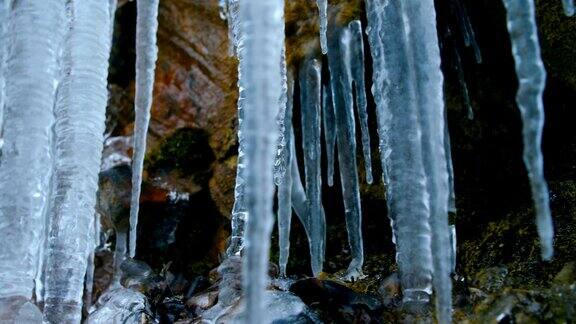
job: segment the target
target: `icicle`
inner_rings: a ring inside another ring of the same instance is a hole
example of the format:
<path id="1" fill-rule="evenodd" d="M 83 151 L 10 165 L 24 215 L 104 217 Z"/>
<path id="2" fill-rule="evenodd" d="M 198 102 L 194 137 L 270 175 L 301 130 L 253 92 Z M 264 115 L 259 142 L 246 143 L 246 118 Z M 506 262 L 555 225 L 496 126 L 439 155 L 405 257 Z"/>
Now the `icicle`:
<path id="1" fill-rule="evenodd" d="M 292 132 L 293 89 L 294 85 L 293 77 L 289 75 L 287 81 L 287 85 L 286 108 L 284 109 L 283 134 L 285 144 L 282 148 L 283 153 L 281 154 L 285 159 L 283 163 L 287 165 L 284 176 L 278 186 L 278 225 L 279 247 L 279 265 L 281 277 L 285 277 L 287 264 L 289 256 L 290 238 L 290 232 L 292 213 L 292 190 L 293 182 L 291 169 L 292 159 L 297 158 L 292 153 L 292 147 L 294 146 Z"/>
<path id="2" fill-rule="evenodd" d="M 461 58 L 457 48 L 454 46 L 455 67 L 462 92 L 462 97 L 463 95 L 465 105 L 467 109 L 467 116 L 469 120 L 474 120 L 474 111 L 471 102 L 467 85 L 465 78 L 464 72 L 462 66 Z"/>
<path id="3" fill-rule="evenodd" d="M 351 31 L 347 28 L 334 28 L 328 36 L 329 48 L 328 57 L 335 116 L 337 138 L 339 167 L 345 210 L 345 214 L 352 260 L 345 275 L 346 279 L 357 279 L 362 276 L 363 256 L 363 247 L 361 227 L 361 210 L 356 158 L 356 135 L 353 106 L 352 77 L 350 64 L 351 60 Z"/>
<path id="4" fill-rule="evenodd" d="M 2 137 L 3 121 L 4 108 L 5 88 L 5 79 L 4 72 L 6 63 L 7 41 L 7 36 L 6 31 L 8 23 L 9 5 L 10 0 L 0 0 L 0 150 L 2 149 L 3 141 Z"/>
<path id="5" fill-rule="evenodd" d="M 108 95 L 107 88 L 108 62 L 110 47 L 109 35 L 110 19 L 108 4 L 98 0 L 74 0 L 69 3 L 70 27 L 67 34 L 63 59 L 63 78 L 58 88 L 57 102 L 55 106 L 55 160 L 53 183 L 53 199 L 51 203 L 50 226 L 47 244 L 44 317 L 47 322 L 53 323 L 62 322 L 77 323 L 81 320 L 82 297 L 88 257 L 94 247 L 92 239 L 96 196 L 105 128 L 105 113 Z"/>
<path id="6" fill-rule="evenodd" d="M 156 35 L 158 26 L 157 17 L 159 0 L 137 1 L 136 60 L 136 83 L 135 106 L 134 145 L 132 164 L 132 193 L 130 215 L 129 256 L 134 257 L 136 252 L 137 230 L 138 215 L 140 199 L 143 165 L 146 149 L 146 138 L 150 117 L 155 70 L 155 64 L 157 57 Z"/>
<path id="7" fill-rule="evenodd" d="M 315 277 L 322 271 L 324 257 L 324 247 L 326 232 L 326 222 L 322 211 L 321 182 L 321 82 L 321 62 L 314 58 L 308 58 L 302 65 L 299 73 L 300 85 L 300 94 L 302 129 L 302 135 L 304 158 L 306 193 L 308 200 L 309 208 L 308 223 L 304 224 L 308 230 L 310 247 L 312 270 Z"/>
<path id="8" fill-rule="evenodd" d="M 95 258 L 95 253 L 96 249 L 100 244 L 100 217 L 98 213 L 94 213 L 91 241 L 93 245 L 90 249 L 85 279 L 84 296 L 83 298 L 84 302 L 84 315 L 89 314 L 92 305 L 93 289 L 94 284 Z"/>
<path id="9" fill-rule="evenodd" d="M 426 188 L 426 176 L 423 169 L 421 139 L 414 85 L 408 51 L 405 27 L 400 0 L 380 1 L 366 1 L 368 24 L 367 30 L 374 67 L 372 92 L 377 106 L 378 131 L 380 140 L 380 155 L 386 183 L 388 210 L 394 229 L 397 251 L 396 255 L 405 304 L 417 304 L 428 301 L 431 290 L 432 271 L 430 226 L 428 219 L 428 194 Z"/>
<path id="10" fill-rule="evenodd" d="M 553 226 L 550 213 L 548 188 L 544 177 L 543 160 L 541 149 L 541 142 L 544 120 L 544 111 L 542 97 L 545 85 L 546 74 L 541 58 L 535 18 L 535 9 L 533 0 L 504 0 L 508 16 L 508 21 L 507 25 L 512 43 L 512 50 L 516 65 L 516 71 L 519 82 L 519 86 L 516 98 L 523 122 L 523 136 L 524 148 L 523 157 L 529 176 L 535 208 L 536 221 L 541 247 L 542 258 L 547 261 L 553 257 Z"/>
<path id="11" fill-rule="evenodd" d="M 332 91 L 329 84 L 323 86 L 322 92 L 323 90 L 322 98 L 323 96 L 322 113 L 324 135 L 326 151 L 327 171 L 327 184 L 331 187 L 333 186 L 334 164 L 334 155 L 336 142 L 335 123 L 334 109 L 332 99 Z"/>
<path id="12" fill-rule="evenodd" d="M 243 262 L 243 283 L 246 306 L 244 323 L 266 323 L 266 314 L 263 296 L 267 282 L 269 243 L 272 225 L 273 185 L 273 164 L 277 134 L 268 127 L 273 124 L 278 111 L 278 100 L 281 94 L 281 71 L 280 67 L 281 55 L 284 38 L 283 1 L 277 0 L 241 1 L 239 16 L 243 47 L 240 57 L 241 86 L 245 87 L 245 119 L 246 184 L 245 198 L 248 215 L 245 236 L 245 254 Z"/>
<path id="13" fill-rule="evenodd" d="M 402 3 L 404 17 L 409 17 L 407 33 L 409 41 L 409 51 L 414 69 L 417 104 L 421 129 L 423 166 L 426 176 L 430 214 L 430 225 L 432 234 L 433 278 L 436 308 L 436 315 L 439 323 L 451 323 L 452 302 L 451 298 L 452 286 L 450 275 L 451 271 L 451 250 L 448 220 L 448 207 L 449 191 L 447 165 L 444 136 L 445 132 L 445 112 L 443 96 L 443 77 L 440 66 L 440 55 L 436 24 L 436 14 L 433 0 L 407 0 Z"/>
<path id="14" fill-rule="evenodd" d="M 327 15 L 328 7 L 328 0 L 316 0 L 317 5 L 319 12 L 319 22 L 320 38 L 320 42 L 322 54 L 326 54 L 328 50 L 327 37 L 327 31 L 328 19 Z"/>
<path id="15" fill-rule="evenodd" d="M 286 174 L 289 166 L 288 157 L 290 153 L 289 144 L 290 146 L 290 129 L 292 114 L 292 110 L 288 111 L 293 103 L 287 101 L 292 100 L 292 93 L 289 92 L 294 90 L 288 88 L 294 85 L 289 85 L 288 82 L 289 77 L 286 64 L 285 49 L 283 45 L 281 60 L 281 78 L 282 92 L 279 101 L 279 111 L 276 119 L 276 123 L 278 127 L 278 133 L 277 148 L 274 166 L 274 182 L 278 185 L 282 182 L 283 178 Z"/>
<path id="16" fill-rule="evenodd" d="M 449 189 L 448 200 L 448 212 L 453 213 L 457 213 L 456 204 L 456 200 L 454 182 L 454 172 L 451 151 L 451 142 L 449 132 L 447 116 L 447 112 L 445 108 L 444 115 L 444 149 L 446 156 L 446 168 L 448 176 L 448 185 Z"/>
<path id="17" fill-rule="evenodd" d="M 475 57 L 477 63 L 480 64 L 482 61 L 482 57 L 480 49 L 476 40 L 475 34 L 468 14 L 466 8 L 462 2 L 462 0 L 452 0 L 451 4 L 455 14 L 460 24 L 460 27 L 463 38 L 464 43 L 466 47 L 472 47 Z"/>
<path id="18" fill-rule="evenodd" d="M 40 322 L 41 315 L 38 309 L 29 302 L 34 288 L 34 280 L 38 270 L 39 250 L 44 236 L 45 226 L 45 208 L 48 198 L 48 189 L 52 163 L 51 146 L 51 128 L 53 124 L 53 110 L 57 81 L 58 67 L 57 63 L 58 49 L 61 39 L 60 25 L 63 20 L 64 10 L 63 2 L 58 0 L 45 0 L 43 1 L 13 1 L 10 7 L 6 37 L 7 50 L 4 71 L 5 81 L 4 114 L 4 146 L 2 150 L 0 174 L 0 261 L 0 319 L 21 322 L 27 320 Z"/>
<path id="19" fill-rule="evenodd" d="M 239 24 L 239 0 L 227 0 L 226 7 L 226 17 L 228 24 L 229 51 L 229 56 L 239 56 L 239 51 L 238 46 L 240 45 L 241 39 Z"/>
<path id="20" fill-rule="evenodd" d="M 564 6 L 564 11 L 567 16 L 573 16 L 575 12 L 574 0 L 562 0 L 563 8 Z"/>
<path id="21" fill-rule="evenodd" d="M 122 229 L 116 229 L 116 241 L 114 255 L 114 271 L 112 280 L 109 287 L 114 288 L 121 287 L 121 283 L 122 273 L 121 266 L 126 258 L 127 253 L 127 235 L 126 230 Z"/>
<path id="22" fill-rule="evenodd" d="M 362 27 L 360 20 L 355 20 L 348 25 L 351 33 L 350 46 L 350 58 L 351 70 L 355 88 L 356 101 L 358 114 L 360 121 L 362 143 L 366 176 L 366 180 L 368 184 L 372 184 L 373 180 L 371 159 L 370 138 L 368 124 L 367 102 L 365 89 L 364 70 L 364 49 Z"/>

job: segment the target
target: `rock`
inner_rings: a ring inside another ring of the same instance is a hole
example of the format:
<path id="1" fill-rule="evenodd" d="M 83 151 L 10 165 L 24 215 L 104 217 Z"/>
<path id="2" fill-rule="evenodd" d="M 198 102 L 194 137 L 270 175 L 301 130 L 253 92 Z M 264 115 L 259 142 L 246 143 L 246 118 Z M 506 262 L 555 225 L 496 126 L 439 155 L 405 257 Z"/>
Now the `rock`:
<path id="1" fill-rule="evenodd" d="M 354 322 L 358 321 L 362 323 L 369 321 L 371 319 L 380 319 L 383 306 L 379 299 L 375 295 L 358 293 L 347 287 L 331 280 L 321 280 L 313 278 L 297 280 L 290 288 L 290 291 L 300 298 L 315 311 L 317 311 L 321 320 L 325 322 Z"/>
<path id="2" fill-rule="evenodd" d="M 385 307 L 389 307 L 398 306 L 401 300 L 401 294 L 402 296 L 401 290 L 400 281 L 397 273 L 393 273 L 393 274 L 385 278 L 379 286 L 378 289 L 378 294 L 380 295 L 382 302 Z"/>
<path id="3" fill-rule="evenodd" d="M 576 281 L 576 262 L 572 261 L 565 264 L 561 271 L 554 277 L 553 282 L 554 284 L 565 285 L 570 285 L 575 283 Z"/>
<path id="4" fill-rule="evenodd" d="M 490 292 L 494 292 L 500 290 L 504 285 L 506 278 L 508 274 L 508 269 L 504 266 L 500 266 L 496 267 L 492 267 L 485 269 L 481 270 L 476 276 L 472 283 L 472 285 L 484 291 Z"/>

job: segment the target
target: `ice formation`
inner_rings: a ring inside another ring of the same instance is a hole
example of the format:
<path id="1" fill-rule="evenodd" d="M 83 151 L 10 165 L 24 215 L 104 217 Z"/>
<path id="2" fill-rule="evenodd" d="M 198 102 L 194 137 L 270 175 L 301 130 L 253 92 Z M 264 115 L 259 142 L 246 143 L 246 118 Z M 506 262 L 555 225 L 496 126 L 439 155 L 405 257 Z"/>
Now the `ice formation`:
<path id="1" fill-rule="evenodd" d="M 328 18 L 327 14 L 328 8 L 328 0 L 316 0 L 317 5 L 319 14 L 319 20 L 320 40 L 321 50 L 323 54 L 326 54 L 328 50 L 327 36 L 328 22 Z"/>
<path id="2" fill-rule="evenodd" d="M 244 290 L 246 309 L 244 314 L 246 323 L 262 323 L 266 321 L 266 314 L 264 300 L 264 293 L 267 284 L 268 260 L 270 234 L 273 223 L 272 211 L 274 186 L 273 171 L 277 133 L 269 131 L 269 125 L 273 125 L 278 112 L 279 102 L 282 92 L 281 62 L 284 39 L 283 0 L 278 0 L 242 1 L 239 9 L 240 29 L 242 35 L 240 61 L 240 84 L 245 94 L 244 101 L 245 144 L 246 164 L 245 175 L 246 179 L 245 196 L 246 210 L 249 216 L 245 227 L 244 246 L 245 255 L 243 264 Z"/>
<path id="3" fill-rule="evenodd" d="M 22 1 L 0 0 L 0 124 L 3 143 L 0 167 L 0 320 L 42 322 L 42 315 L 31 299 L 35 290 L 36 302 L 44 302 L 43 321 L 80 323 L 82 306 L 90 307 L 95 250 L 99 221 L 94 209 L 100 167 L 107 96 L 106 82 L 116 0 Z M 280 275 L 286 277 L 292 210 L 303 224 L 310 246 L 312 274 L 318 276 L 323 268 L 326 238 L 326 223 L 322 199 L 322 132 L 325 140 L 328 187 L 334 184 L 335 158 L 337 158 L 352 260 L 344 278 L 357 279 L 363 275 L 362 214 L 357 160 L 356 123 L 359 127 L 366 183 L 373 183 L 372 173 L 362 25 L 358 19 L 344 25 L 328 19 L 328 0 L 318 0 L 320 52 L 327 55 L 329 78 L 323 81 L 321 53 L 308 54 L 296 69 L 286 65 L 282 0 L 220 1 L 221 14 L 229 23 L 230 51 L 239 58 L 238 165 L 232 217 L 232 235 L 223 269 L 243 252 L 243 314 L 238 319 L 248 323 L 269 322 L 265 310 L 269 244 L 272 225 L 274 183 L 277 187 Z M 375 101 L 381 165 L 405 306 L 418 306 L 428 302 L 434 290 L 438 323 L 451 322 L 451 274 L 455 267 L 455 227 L 448 224 L 448 212 L 456 213 L 453 169 L 443 92 L 434 0 L 366 0 L 368 33 L 373 66 L 372 93 Z M 156 40 L 158 0 L 137 2 L 136 121 L 135 125 L 130 230 L 118 228 L 112 288 L 102 297 L 87 323 L 106 323 L 112 321 L 138 322 L 147 308 L 143 294 L 121 287 L 121 262 L 135 254 L 138 207 L 157 53 Z M 545 79 L 537 35 L 533 0 L 503 0 L 508 14 L 508 25 L 519 83 L 517 101 L 523 120 L 524 159 L 530 180 L 543 259 L 551 259 L 553 231 L 540 147 L 544 117 L 542 101 Z M 464 44 L 473 49 L 477 62 L 482 58 L 466 8 L 460 0 L 450 0 L 451 8 L 457 16 Z M 293 122 L 295 81 L 299 90 L 302 143 L 296 143 Z M 453 53 L 464 96 L 472 115 L 459 53 Z M 240 296 L 221 286 L 221 307 L 229 307 Z M 300 175 L 296 145 L 303 147 L 304 183 Z M 562 0 L 567 15 L 574 15 L 573 0 Z M 224 269 L 222 285 L 228 284 L 236 274 Z"/>
<path id="4" fill-rule="evenodd" d="M 352 260 L 345 276 L 349 278 L 358 278 L 362 276 L 363 254 L 363 247 L 361 227 L 361 209 L 356 156 L 356 138 L 353 93 L 353 84 L 359 81 L 354 79 L 351 66 L 358 63 L 352 63 L 361 57 L 352 57 L 354 31 L 347 26 L 339 28 L 333 28 L 328 31 L 328 58 L 333 107 L 335 118 L 335 127 L 338 159 L 347 228 Z"/>
<path id="5" fill-rule="evenodd" d="M 54 113 L 56 120 L 54 127 L 54 167 L 52 179 L 52 200 L 50 204 L 49 221 L 45 268 L 45 296 L 44 317 L 47 322 L 79 322 L 81 318 L 82 297 L 88 257 L 94 246 L 91 239 L 94 222 L 94 211 L 103 143 L 105 113 L 108 95 L 107 89 L 108 59 L 110 51 L 109 31 L 110 27 L 110 16 L 107 4 L 103 6 L 100 0 L 68 2 L 69 25 L 66 31 L 60 69 L 60 79 Z"/>
<path id="6" fill-rule="evenodd" d="M 309 214 L 306 220 L 305 226 L 308 232 L 312 267 L 312 272 L 315 276 L 322 271 L 322 267 L 324 256 L 324 246 L 326 231 L 326 224 L 321 201 L 321 94 L 321 64 L 319 60 L 314 58 L 305 60 L 302 65 L 299 74 L 300 84 L 300 97 L 301 109 L 303 150 L 305 174 L 305 189 L 308 200 L 308 204 Z"/>
<path id="7" fill-rule="evenodd" d="M 152 96 L 157 55 L 156 35 L 158 26 L 157 17 L 159 0 L 148 0 L 146 1 L 137 1 L 136 44 L 136 84 L 135 105 L 134 148 L 132 162 L 132 194 L 130 214 L 129 255 L 134 258 L 136 251 L 137 227 L 143 166 L 146 149 L 146 138 L 150 117 L 150 112 L 152 104 Z"/>
<path id="8" fill-rule="evenodd" d="M 541 148 L 542 133 L 544 124 L 544 109 L 542 100 L 545 84 L 546 74 L 541 58 L 535 16 L 535 6 L 533 0 L 503 0 L 507 11 L 507 25 L 512 43 L 512 51 L 514 56 L 517 76 L 519 84 L 516 100 L 521 113 L 523 124 L 523 140 L 524 144 L 523 159 L 527 169 L 530 181 L 536 216 L 536 223 L 540 239 L 542 259 L 547 260 L 553 257 L 553 227 L 549 204 L 549 195 L 547 185 L 544 178 L 543 159 Z"/>
<path id="9" fill-rule="evenodd" d="M 7 45 L 6 58 L 2 73 L 5 79 L 3 138 L 4 142 L 0 164 L 0 274 L 0 318 L 5 318 L 6 312 L 10 312 L 10 304 L 17 300 L 27 301 L 31 300 L 40 259 L 39 251 L 45 235 L 46 213 L 53 156 L 51 148 L 52 126 L 54 122 L 53 112 L 59 71 L 58 61 L 59 45 L 62 40 L 64 9 L 63 1 L 56 0 L 11 2 L 8 13 L 7 30 L 3 43 Z M 31 312 L 19 315 L 38 317 L 39 311 L 30 305 L 23 308 Z M 5 1 L 1 8 L 5 8 Z"/>

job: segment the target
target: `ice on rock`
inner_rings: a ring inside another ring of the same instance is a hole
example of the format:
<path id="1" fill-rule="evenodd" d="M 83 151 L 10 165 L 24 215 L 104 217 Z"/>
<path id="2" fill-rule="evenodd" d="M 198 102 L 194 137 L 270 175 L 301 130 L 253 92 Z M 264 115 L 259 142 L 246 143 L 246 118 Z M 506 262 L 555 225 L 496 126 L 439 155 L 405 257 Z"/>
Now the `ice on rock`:
<path id="1" fill-rule="evenodd" d="M 130 215 L 129 256 L 134 258 L 136 250 L 137 228 L 139 206 L 143 166 L 146 149 L 146 140 L 152 103 L 152 97 L 155 73 L 155 67 L 157 56 L 156 36 L 158 25 L 157 17 L 159 0 L 149 0 L 145 1 L 137 1 L 136 44 L 136 82 L 135 105 L 134 148 L 132 162 L 132 193 Z"/>
<path id="2" fill-rule="evenodd" d="M 12 312 L 10 302 L 23 298 L 18 304 L 23 316 L 38 317 L 39 311 L 31 304 L 27 302 L 32 296 L 40 258 L 39 251 L 45 235 L 46 206 L 48 199 L 52 160 L 51 143 L 52 127 L 54 123 L 53 110 L 58 79 L 58 51 L 62 38 L 62 23 L 65 12 L 63 2 L 58 0 L 47 0 L 43 1 L 13 1 L 8 12 L 7 31 L 2 43 L 7 45 L 5 66 L 3 68 L 5 79 L 3 146 L 2 150 L 0 174 L 0 261 L 0 318 L 5 318 L 7 312 Z M 25 318 L 13 318 L 18 323 Z"/>
<path id="3" fill-rule="evenodd" d="M 97 0 L 76 0 L 68 3 L 69 27 L 65 36 L 61 74 L 54 114 L 56 118 L 54 129 L 55 137 L 55 160 L 53 178 L 52 200 L 50 204 L 50 217 L 46 251 L 45 294 L 44 320 L 51 323 L 64 322 L 81 322 L 82 299 L 88 256 L 94 248 L 92 237 L 97 190 L 105 128 L 105 113 L 108 95 L 107 88 L 108 62 L 110 50 L 109 32 L 110 26 L 110 18 L 108 3 Z"/>
<path id="4" fill-rule="evenodd" d="M 440 66 L 440 55 L 436 24 L 436 14 L 433 0 L 405 0 L 402 4 L 404 17 L 408 17 L 407 35 L 409 42 L 408 51 L 411 56 L 414 72 L 414 79 L 422 143 L 422 154 L 426 185 L 428 193 L 428 205 L 430 212 L 429 218 L 432 236 L 433 278 L 436 308 L 436 315 L 439 323 L 451 323 L 452 302 L 451 300 L 452 284 L 450 276 L 451 270 L 451 249 L 448 219 L 448 204 L 450 191 L 448 181 L 447 162 L 444 136 L 446 131 L 445 122 L 445 111 L 443 95 L 443 77 Z"/>
<path id="5" fill-rule="evenodd" d="M 315 276 L 319 274 L 322 270 L 325 249 L 326 223 L 323 211 L 322 204 L 321 187 L 322 183 L 321 178 L 321 72 L 322 68 L 321 63 L 318 59 L 312 58 L 308 58 L 303 63 L 299 72 L 302 128 L 303 156 L 304 158 L 306 194 L 308 201 L 308 209 L 309 213 L 305 227 L 309 236 L 309 242 L 311 257 L 312 271 Z"/>
<path id="6" fill-rule="evenodd" d="M 409 46 L 406 34 L 408 28 L 405 24 L 400 0 L 380 1 L 366 1 L 368 24 L 367 30 L 374 67 L 372 92 L 376 101 L 380 155 L 386 184 L 388 209 L 392 224 L 396 246 L 396 259 L 398 264 L 404 304 L 428 302 L 431 291 L 432 271 L 431 246 L 431 233 L 429 221 L 429 212 L 428 195 L 422 157 L 421 131 L 419 122 L 413 78 L 413 66 L 409 59 Z"/>
<path id="7" fill-rule="evenodd" d="M 142 323 L 142 319 L 145 314 L 149 313 L 145 296 L 141 293 L 127 288 L 116 288 L 105 292 L 98 300 L 95 311 L 89 315 L 86 321 L 89 324 L 137 324 Z"/>
<path id="8" fill-rule="evenodd" d="M 464 43 L 466 47 L 470 47 L 473 49 L 475 57 L 477 63 L 482 63 L 482 57 L 481 52 L 476 39 L 475 33 L 466 8 L 462 0 L 451 0 L 452 9 L 457 17 L 459 23 Z"/>
<path id="9" fill-rule="evenodd" d="M 564 6 L 564 11 L 567 16 L 573 16 L 575 12 L 574 0 L 562 0 L 563 8 Z"/>
<path id="10" fill-rule="evenodd" d="M 363 262 L 363 244 L 361 228 L 361 210 L 356 155 L 356 137 L 353 95 L 352 89 L 353 79 L 351 68 L 351 43 L 353 42 L 352 33 L 349 28 L 330 28 L 328 36 L 328 57 L 332 95 L 334 106 L 338 158 L 347 229 L 352 259 L 345 276 L 346 279 L 358 278 L 363 276 L 362 270 Z"/>
<path id="11" fill-rule="evenodd" d="M 521 114 L 523 125 L 523 141 L 524 145 L 523 158 L 529 177 L 535 209 L 537 230 L 540 239 L 542 259 L 549 260 L 553 255 L 553 227 L 549 204 L 549 195 L 546 181 L 544 177 L 543 160 L 541 149 L 541 144 L 544 119 L 544 110 L 542 98 L 545 85 L 546 73 L 541 59 L 535 15 L 535 6 L 533 0 L 503 0 L 507 11 L 507 26 L 511 38 L 513 55 L 515 60 L 516 72 L 519 83 L 516 99 Z"/>
<path id="12" fill-rule="evenodd" d="M 246 179 L 245 196 L 246 210 L 249 215 L 244 236 L 243 285 L 246 308 L 244 320 L 247 323 L 263 323 L 267 321 L 264 300 L 264 293 L 268 279 L 268 268 L 270 235 L 273 223 L 272 212 L 274 188 L 273 171 L 277 133 L 269 128 L 274 124 L 278 111 L 279 101 L 282 91 L 281 68 L 281 60 L 284 37 L 283 1 L 278 0 L 241 1 L 239 17 L 243 46 L 240 56 L 240 84 L 245 93 L 244 101 L 245 144 L 246 164 L 245 175 Z"/>
<path id="13" fill-rule="evenodd" d="M 316 0 L 317 5 L 319 13 L 319 22 L 320 38 L 320 42 L 322 54 L 326 54 L 328 50 L 327 36 L 328 20 L 327 12 L 328 10 L 328 0 Z"/>

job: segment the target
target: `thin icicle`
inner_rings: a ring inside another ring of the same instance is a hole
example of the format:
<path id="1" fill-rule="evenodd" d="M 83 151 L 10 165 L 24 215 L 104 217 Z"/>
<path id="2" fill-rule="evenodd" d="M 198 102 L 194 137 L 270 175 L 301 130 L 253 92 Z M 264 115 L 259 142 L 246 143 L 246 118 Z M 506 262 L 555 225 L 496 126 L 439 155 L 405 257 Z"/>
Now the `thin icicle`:
<path id="1" fill-rule="evenodd" d="M 327 183 L 331 188 L 333 185 L 334 167 L 335 163 L 334 158 L 336 142 L 334 107 L 332 100 L 332 91 L 330 85 L 323 85 L 323 94 L 322 115 L 326 152 L 327 170 Z"/>
<path id="2" fill-rule="evenodd" d="M 80 322 L 82 306 L 82 297 L 88 257 L 94 247 L 92 237 L 96 199 L 105 127 L 105 114 L 108 95 L 107 88 L 108 62 L 110 47 L 109 35 L 110 19 L 108 4 L 98 0 L 74 0 L 67 3 L 70 25 L 66 38 L 63 59 L 63 78 L 58 88 L 57 101 L 55 107 L 55 163 L 53 179 L 53 196 L 51 204 L 50 225 L 47 245 L 44 318 L 49 323 L 65 322 L 69 323 Z"/>
<path id="3" fill-rule="evenodd" d="M 0 156 L 3 143 L 2 135 L 3 123 L 4 108 L 5 88 L 5 79 L 4 72 L 6 63 L 7 41 L 7 36 L 6 31 L 8 23 L 9 8 L 9 4 L 11 0 L 0 0 Z"/>
<path id="4" fill-rule="evenodd" d="M 287 110 L 289 105 L 293 104 L 292 102 L 288 102 L 288 100 L 292 100 L 290 91 L 294 90 L 288 88 L 294 86 L 287 83 L 289 78 L 286 63 L 285 50 L 285 46 L 283 46 L 281 60 L 280 64 L 281 68 L 281 78 L 282 92 L 279 101 L 279 111 L 276 119 L 276 123 L 278 127 L 278 133 L 277 148 L 274 166 L 274 181 L 278 186 L 282 181 L 284 176 L 286 175 L 289 164 L 287 155 L 290 153 L 289 148 L 290 127 L 286 125 L 291 123 L 292 112 Z"/>
<path id="5" fill-rule="evenodd" d="M 462 0 L 451 0 L 452 9 L 459 22 L 462 35 L 465 46 L 473 49 L 476 61 L 478 64 L 482 62 L 482 57 L 481 52 L 476 39 L 475 33 L 470 20 L 467 10 L 465 6 L 462 2 Z"/>
<path id="6" fill-rule="evenodd" d="M 372 92 L 377 106 L 378 131 L 380 140 L 380 153 L 387 193 L 387 202 L 397 248 L 396 258 L 398 265 L 403 294 L 403 303 L 408 304 L 428 303 L 431 290 L 432 271 L 431 248 L 431 237 L 429 221 L 428 194 L 426 188 L 426 179 L 422 159 L 421 132 L 419 124 L 414 85 L 409 57 L 406 35 L 406 27 L 403 20 L 400 0 L 380 1 L 366 1 L 368 24 L 368 36 L 374 67 Z"/>
<path id="7" fill-rule="evenodd" d="M 523 124 L 523 138 L 524 146 L 523 159 L 528 172 L 535 207 L 536 223 L 540 239 L 542 259 L 547 260 L 553 257 L 553 227 L 549 204 L 549 195 L 547 185 L 544 177 L 543 160 L 541 149 L 541 143 L 544 120 L 544 109 L 542 100 L 545 84 L 546 74 L 541 58 L 535 16 L 535 8 L 533 0 L 503 0 L 507 11 L 508 20 L 507 25 L 512 43 L 512 51 L 514 56 L 517 76 L 519 84 L 516 100 L 521 113 Z"/>
<path id="8" fill-rule="evenodd" d="M 368 125 L 367 103 L 365 86 L 364 69 L 364 50 L 362 26 L 360 20 L 354 20 L 348 25 L 351 33 L 350 45 L 350 59 L 351 69 L 355 90 L 357 109 L 361 131 L 361 135 L 365 169 L 366 175 L 366 180 L 368 184 L 372 184 L 373 180 L 372 171 L 370 141 L 370 137 Z"/>
<path id="9" fill-rule="evenodd" d="M 319 12 L 319 22 L 320 38 L 320 42 L 322 54 L 327 54 L 328 49 L 327 34 L 328 16 L 327 18 L 328 4 L 328 0 L 316 0 L 317 5 Z"/>
<path id="10" fill-rule="evenodd" d="M 13 317 L 24 316 L 37 321 L 41 320 L 41 315 L 36 306 L 29 303 L 34 287 L 34 282 L 38 269 L 39 252 L 45 232 L 45 207 L 48 201 L 49 183 L 52 162 L 51 147 L 51 129 L 53 125 L 53 111 L 57 80 L 58 66 L 57 62 L 58 47 L 61 42 L 61 23 L 64 19 L 64 6 L 61 0 L 46 0 L 42 1 L 13 1 L 10 7 L 6 37 L 7 50 L 4 71 L 5 80 L 4 115 L 4 146 L 2 150 L 0 174 L 0 261 L 0 317 L 6 320 L 11 318 L 18 323 L 27 319 Z M 17 305 L 23 313 L 18 313 L 18 309 L 10 308 L 10 299 L 21 298 Z"/>
<path id="11" fill-rule="evenodd" d="M 91 241 L 93 245 L 92 246 L 88 257 L 88 261 L 85 279 L 84 295 L 83 299 L 84 303 L 84 315 L 89 314 L 92 304 L 93 290 L 94 284 L 95 258 L 95 254 L 96 250 L 100 244 L 100 215 L 96 212 L 94 215 Z"/>
<path id="12" fill-rule="evenodd" d="M 428 193 L 428 205 L 430 209 L 430 224 L 432 236 L 433 278 L 437 320 L 442 324 L 451 322 L 452 307 L 451 257 L 450 233 L 448 222 L 448 206 L 449 192 L 447 165 L 444 136 L 445 132 L 445 110 L 443 96 L 443 77 L 440 66 L 440 55 L 436 24 L 436 14 L 433 0 L 405 0 L 402 4 L 404 17 L 408 17 L 408 25 L 407 34 L 409 42 L 409 50 L 414 70 L 417 105 L 419 112 L 419 122 L 421 127 L 422 149 L 422 155 Z"/>
<path id="13" fill-rule="evenodd" d="M 293 90 L 294 84 L 293 76 L 288 75 L 287 82 L 286 107 L 284 110 L 284 116 L 283 127 L 285 144 L 281 149 L 285 152 L 281 155 L 285 157 L 286 169 L 283 179 L 278 185 L 278 225 L 279 247 L 279 265 L 281 277 L 285 277 L 287 264 L 289 256 L 290 238 L 290 232 L 292 213 L 292 190 L 293 182 L 291 168 L 292 159 L 296 158 L 292 153 L 293 142 L 292 129 Z"/>
<path id="14" fill-rule="evenodd" d="M 444 115 L 444 149 L 446 156 L 446 168 L 448 176 L 448 185 L 449 189 L 448 202 L 448 212 L 453 213 L 457 213 L 456 204 L 456 199 L 454 181 L 454 172 L 451 151 L 451 143 L 448 125 L 447 112 L 445 108 Z"/>
<path id="15" fill-rule="evenodd" d="M 246 189 L 245 196 L 248 215 L 245 236 L 245 255 L 243 259 L 243 283 L 246 307 L 243 320 L 246 323 L 267 323 L 264 299 L 264 293 L 268 279 L 268 265 L 271 228 L 273 224 L 272 214 L 273 196 L 273 168 L 277 135 L 276 131 L 270 131 L 270 125 L 274 124 L 278 112 L 279 100 L 282 91 L 280 62 L 284 39 L 283 0 L 257 0 L 241 2 L 239 19 L 244 48 L 240 57 L 241 85 L 245 87 L 246 158 Z"/>
<path id="16" fill-rule="evenodd" d="M 361 228 L 361 210 L 356 155 L 356 135 L 353 106 L 352 75 L 350 64 L 351 60 L 351 31 L 347 28 L 336 28 L 331 30 L 328 36 L 329 47 L 328 56 L 333 101 L 334 105 L 338 157 L 348 235 L 352 259 L 345 276 L 346 279 L 357 279 L 363 276 L 362 270 L 363 262 L 363 244 Z"/>
<path id="17" fill-rule="evenodd" d="M 121 287 L 121 283 L 122 273 L 121 266 L 126 258 L 127 252 L 127 243 L 128 239 L 127 235 L 126 230 L 122 229 L 116 229 L 116 241 L 114 255 L 114 271 L 112 280 L 110 284 L 110 288 L 116 288 Z"/>
<path id="18" fill-rule="evenodd" d="M 134 257 L 136 252 L 137 230 L 138 215 L 140 199 L 143 166 L 146 149 L 146 140 L 149 123 L 155 72 L 155 65 L 157 57 L 157 52 L 156 37 L 158 26 L 157 16 L 159 0 L 148 0 L 146 1 L 137 1 L 136 56 L 136 82 L 135 105 L 135 115 L 134 138 L 132 166 L 132 192 L 130 218 L 129 253 L 130 257 Z"/>
<path id="19" fill-rule="evenodd" d="M 564 9 L 565 14 L 570 17 L 571 16 L 573 16 L 575 12 L 574 0 L 562 0 L 562 2 Z"/>
<path id="20" fill-rule="evenodd" d="M 312 270 L 314 276 L 317 276 L 322 270 L 324 258 L 324 247 L 326 232 L 326 222 L 322 211 L 321 182 L 321 74 L 322 67 L 321 63 L 318 59 L 308 57 L 302 65 L 299 73 L 300 85 L 300 94 L 302 129 L 302 134 L 305 174 L 306 194 L 308 199 L 309 209 L 308 223 L 304 225 L 308 230 L 310 247 Z"/>

